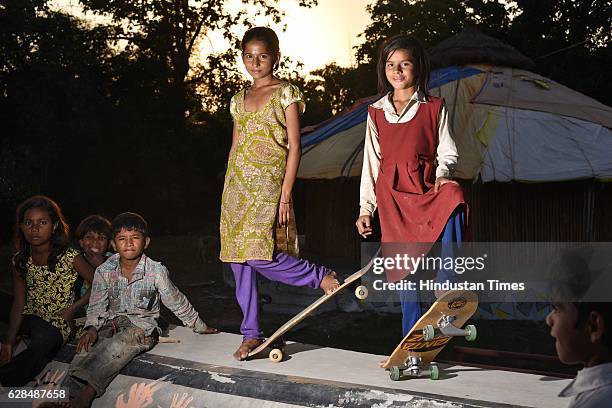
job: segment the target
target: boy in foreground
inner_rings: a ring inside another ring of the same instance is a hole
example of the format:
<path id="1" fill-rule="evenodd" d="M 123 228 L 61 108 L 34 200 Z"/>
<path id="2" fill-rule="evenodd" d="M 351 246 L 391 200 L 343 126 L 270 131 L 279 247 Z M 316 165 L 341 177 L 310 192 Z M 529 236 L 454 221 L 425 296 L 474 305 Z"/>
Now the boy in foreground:
<path id="1" fill-rule="evenodd" d="M 604 270 L 593 266 L 595 257 L 593 251 L 584 249 L 580 251 L 572 251 L 564 254 L 555 269 L 555 285 L 554 294 L 557 300 L 553 304 L 553 309 L 545 320 L 551 329 L 550 335 L 556 339 L 555 345 L 559 359 L 566 364 L 584 364 L 584 368 L 580 370 L 574 380 L 560 393 L 560 397 L 572 397 L 568 408 L 601 408 L 610 406 L 612 399 L 612 302 L 587 302 L 584 295 L 595 286 L 595 274 L 610 273 L 603 264 Z"/>
<path id="2" fill-rule="evenodd" d="M 147 223 L 140 215 L 133 213 L 124 213 L 117 216 L 112 223 L 112 246 L 117 252 L 96 269 L 93 281 L 84 334 L 79 340 L 76 349 L 77 353 L 70 366 L 68 383 L 73 407 L 89 407 L 95 397 L 101 396 L 122 368 L 138 355 L 149 350 L 157 343 L 159 332 L 158 324 L 160 301 L 186 325 L 198 334 L 210 334 L 219 332 L 204 323 L 188 300 L 169 279 L 168 270 L 162 264 L 147 257 L 144 252 L 150 242 Z"/>

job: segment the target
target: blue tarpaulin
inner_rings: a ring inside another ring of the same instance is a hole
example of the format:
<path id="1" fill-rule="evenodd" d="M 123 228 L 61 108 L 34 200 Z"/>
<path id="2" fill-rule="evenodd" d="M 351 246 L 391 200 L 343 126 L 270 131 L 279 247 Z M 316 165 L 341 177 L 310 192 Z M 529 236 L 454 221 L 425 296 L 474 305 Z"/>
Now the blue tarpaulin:
<path id="1" fill-rule="evenodd" d="M 372 96 L 361 101 L 348 111 L 339 114 L 332 120 L 328 123 L 307 134 L 302 135 L 301 142 L 302 148 L 308 147 L 327 139 L 332 136 L 343 131 L 351 128 L 365 121 L 367 116 L 368 105 L 374 102 L 380 96 Z M 452 66 L 432 71 L 430 76 L 429 87 L 431 89 L 441 86 L 449 82 L 481 73 L 483 71 L 470 67 L 464 67 Z"/>

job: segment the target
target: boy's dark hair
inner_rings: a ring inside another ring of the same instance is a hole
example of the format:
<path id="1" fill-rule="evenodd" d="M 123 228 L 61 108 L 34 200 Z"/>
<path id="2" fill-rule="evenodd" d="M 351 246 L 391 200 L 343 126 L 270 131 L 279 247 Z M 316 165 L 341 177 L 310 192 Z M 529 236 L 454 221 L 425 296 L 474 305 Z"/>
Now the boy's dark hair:
<path id="1" fill-rule="evenodd" d="M 126 212 L 118 215 L 113 219 L 112 224 L 112 239 L 123 229 L 128 230 L 132 230 L 140 232 L 146 237 L 150 236 L 149 235 L 148 225 L 146 221 L 143 217 L 136 213 L 130 212 Z"/>
<path id="2" fill-rule="evenodd" d="M 277 36 L 275 32 L 271 29 L 267 27 L 255 27 L 248 30 L 244 35 L 241 41 L 241 49 L 243 52 L 247 44 L 251 41 L 255 40 L 264 42 L 268 48 L 274 55 L 275 59 L 279 57 L 280 53 L 279 41 Z"/>
<path id="3" fill-rule="evenodd" d="M 588 292 L 593 292 L 593 286 L 597 285 L 596 280 L 604 274 L 610 273 L 607 269 L 608 258 L 599 247 L 587 246 L 564 251 L 559 259 L 554 265 L 552 271 L 552 285 L 553 297 L 555 301 L 572 303 L 576 307 L 578 314 L 575 327 L 585 324 L 591 312 L 599 313 L 603 318 L 605 325 L 605 330 L 603 338 L 603 344 L 612 351 L 612 302 L 602 302 L 598 301 L 592 302 L 587 301 Z"/>
<path id="4" fill-rule="evenodd" d="M 392 86 L 386 78 L 386 63 L 392 53 L 399 49 L 406 50 L 411 56 L 414 67 L 415 84 L 417 88 L 428 96 L 428 85 L 430 73 L 430 63 L 425 48 L 420 40 L 416 37 L 405 34 L 399 34 L 389 38 L 383 42 L 379 48 L 377 65 L 376 67 L 378 79 L 378 90 L 379 94 L 385 94 L 393 90 Z"/>
<path id="5" fill-rule="evenodd" d="M 54 271 L 57 259 L 69 247 L 69 238 L 68 240 L 69 227 L 61 210 L 58 204 L 50 198 L 42 195 L 37 195 L 27 199 L 17 207 L 16 212 L 14 230 L 14 242 L 15 254 L 13 258 L 13 265 L 20 276 L 25 277 L 27 272 L 27 264 L 30 254 L 30 245 L 26 240 L 21 228 L 26 212 L 31 209 L 36 208 L 46 211 L 49 214 L 52 224 L 56 226 L 51 236 L 50 242 L 51 250 L 47 264 L 50 270 Z"/>
<path id="6" fill-rule="evenodd" d="M 82 220 L 78 226 L 75 231 L 75 238 L 77 241 L 83 239 L 86 234 L 90 232 L 94 232 L 106 236 L 109 240 L 112 235 L 111 223 L 108 219 L 100 215 L 94 214 L 96 215 L 91 215 Z"/>

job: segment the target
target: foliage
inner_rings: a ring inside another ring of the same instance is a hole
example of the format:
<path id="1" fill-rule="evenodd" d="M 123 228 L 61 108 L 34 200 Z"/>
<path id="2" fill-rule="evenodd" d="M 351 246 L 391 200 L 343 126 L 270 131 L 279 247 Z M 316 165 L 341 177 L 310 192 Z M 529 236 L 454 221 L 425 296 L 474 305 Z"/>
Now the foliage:
<path id="1" fill-rule="evenodd" d="M 360 36 L 367 39 L 356 51 L 358 63 L 371 75 L 375 75 L 373 64 L 379 46 L 386 37 L 402 32 L 413 34 L 422 39 L 427 46 L 432 46 L 442 40 L 460 32 L 466 25 L 475 26 L 484 33 L 506 42 L 536 61 L 538 72 L 608 104 L 612 101 L 610 84 L 605 79 L 605 66 L 610 66 L 610 18 L 612 7 L 608 0 L 517 0 L 512 2 L 496 0 L 379 0 L 367 7 L 373 21 Z M 370 88 L 371 93 L 375 93 L 375 88 Z"/>
<path id="2" fill-rule="evenodd" d="M 208 233 L 214 233 L 232 124 L 227 108 L 231 96 L 248 84 L 237 65 L 239 48 L 235 32 L 249 26 L 255 14 L 266 14 L 272 23 L 283 20 L 276 1 L 244 0 L 244 10 L 229 11 L 224 0 L 79 0 L 86 10 L 107 17 L 102 24 L 92 25 L 77 18 L 51 9 L 49 0 L 0 0 L 0 118 L 4 126 L 0 140 L 0 207 L 4 237 L 8 237 L 12 214 L 17 202 L 35 193 L 46 193 L 60 200 L 73 224 L 86 215 L 97 211 L 111 216 L 119 211 L 136 210 L 151 220 L 155 232 L 187 231 L 208 226 Z M 611 11 L 609 2 L 601 0 L 523 0 L 379 0 L 367 7 L 373 22 L 361 33 L 365 43 L 356 48 L 357 66 L 346 68 L 330 63 L 304 78 L 298 65 L 285 58 L 277 74 L 303 88 L 308 109 L 302 120 L 303 126 L 318 123 L 362 98 L 376 93 L 375 63 L 377 46 L 386 36 L 408 31 L 420 37 L 430 46 L 460 31 L 467 25 L 476 25 L 483 32 L 507 42 L 536 61 L 539 72 L 610 105 L 612 92 L 604 67 L 611 66 L 609 18 Z M 203 62 L 194 57 L 200 40 L 212 30 L 220 30 L 233 47 L 223 53 L 209 55 Z M 316 0 L 294 0 L 305 7 L 316 5 Z"/>

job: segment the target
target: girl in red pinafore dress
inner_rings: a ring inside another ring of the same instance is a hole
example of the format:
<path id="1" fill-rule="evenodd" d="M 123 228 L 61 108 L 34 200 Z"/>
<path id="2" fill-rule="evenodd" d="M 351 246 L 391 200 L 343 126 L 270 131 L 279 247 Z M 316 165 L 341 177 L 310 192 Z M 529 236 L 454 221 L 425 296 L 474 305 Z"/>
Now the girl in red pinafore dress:
<path id="1" fill-rule="evenodd" d="M 377 67 L 379 92 L 385 96 L 369 106 L 360 191 L 360 215 L 356 222 L 358 231 L 364 238 L 372 233 L 371 220 L 374 212 L 378 209 L 383 243 L 409 243 L 460 242 L 464 239 L 467 210 L 461 187 L 451 177 L 456 165 L 458 156 L 456 147 L 451 135 L 444 100 L 428 95 L 429 63 L 423 45 L 414 37 L 401 34 L 388 39 L 380 49 Z M 421 316 L 420 306 L 416 291 L 401 291 L 400 296 L 403 318 L 403 336 L 407 333 Z M 395 281 L 403 278 L 397 271 L 388 271 L 388 280 Z"/>

